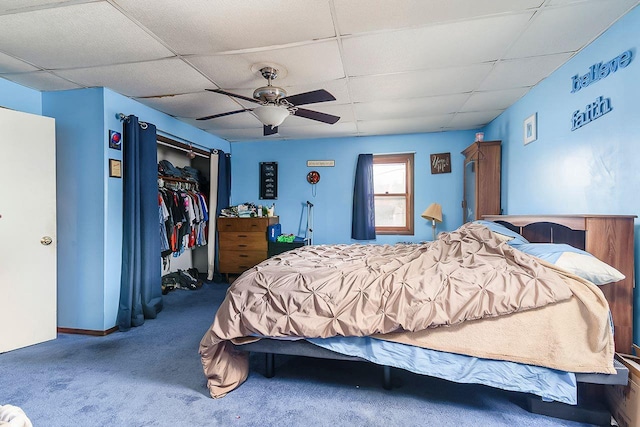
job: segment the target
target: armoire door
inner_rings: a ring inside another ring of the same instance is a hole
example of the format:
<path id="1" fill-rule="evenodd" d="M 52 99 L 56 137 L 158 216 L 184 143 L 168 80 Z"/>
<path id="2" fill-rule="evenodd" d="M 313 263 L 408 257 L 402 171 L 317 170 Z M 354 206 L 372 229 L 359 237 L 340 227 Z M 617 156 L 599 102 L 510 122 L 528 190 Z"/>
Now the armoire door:
<path id="1" fill-rule="evenodd" d="M 56 298 L 56 214 L 55 121 L 50 118 L 0 108 L 0 151 L 2 159 L 0 166 L 0 180 L 3 190 L 0 199 L 0 353 L 31 345 L 56 338 L 57 317 Z"/>

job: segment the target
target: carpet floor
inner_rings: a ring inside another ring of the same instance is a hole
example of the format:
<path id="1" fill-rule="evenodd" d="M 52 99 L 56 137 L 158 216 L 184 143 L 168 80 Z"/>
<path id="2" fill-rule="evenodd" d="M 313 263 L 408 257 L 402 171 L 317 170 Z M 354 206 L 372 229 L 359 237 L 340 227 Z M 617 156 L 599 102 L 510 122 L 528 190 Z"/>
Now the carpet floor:
<path id="1" fill-rule="evenodd" d="M 11 404 L 22 408 L 36 427 L 97 426 L 137 427 L 146 426 L 430 426 L 514 427 L 581 426 L 587 425 L 529 413 L 523 408 L 525 396 L 478 385 L 457 384 L 398 370 L 393 370 L 393 390 L 387 391 L 381 387 L 382 368 L 369 363 L 325 360 L 288 356 L 276 356 L 276 377 L 269 379 L 264 377 L 264 355 L 251 354 L 251 372 L 248 381 L 222 399 L 213 399 L 209 396 L 197 351 L 199 341 L 211 323 L 228 284 L 206 283 L 197 291 L 177 290 L 164 296 L 164 308 L 157 318 L 125 333 L 117 332 L 104 337 L 59 334 L 57 339 L 0 355 L 0 405 Z"/>

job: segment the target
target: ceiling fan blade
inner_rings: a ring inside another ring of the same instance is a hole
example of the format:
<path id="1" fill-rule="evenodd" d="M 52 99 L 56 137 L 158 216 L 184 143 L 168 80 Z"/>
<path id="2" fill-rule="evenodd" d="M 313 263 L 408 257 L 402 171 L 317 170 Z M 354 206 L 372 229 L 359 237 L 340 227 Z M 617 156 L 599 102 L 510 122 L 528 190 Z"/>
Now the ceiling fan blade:
<path id="1" fill-rule="evenodd" d="M 254 109 L 244 109 L 240 110 L 237 110 L 218 114 L 202 117 L 195 119 L 198 120 L 207 120 L 226 116 L 240 113 L 248 111 L 252 111 Z"/>
<path id="2" fill-rule="evenodd" d="M 260 101 L 253 98 L 250 98 L 242 95 L 236 94 L 222 90 L 223 89 L 205 89 L 208 91 L 214 92 L 218 93 L 237 98 L 256 103 L 260 103 Z"/>
<path id="3" fill-rule="evenodd" d="M 316 111 L 300 108 L 296 108 L 294 115 L 305 118 L 318 121 L 329 124 L 335 124 L 340 118 L 340 117 Z"/>
<path id="4" fill-rule="evenodd" d="M 290 96 L 283 98 L 295 106 L 323 102 L 332 101 L 336 99 L 332 94 L 323 89 L 319 89 L 314 91 L 306 92 Z"/>
<path id="5" fill-rule="evenodd" d="M 266 136 L 272 135 L 278 133 L 278 127 L 276 126 L 272 128 L 271 126 L 267 125 L 263 125 L 263 135 Z"/>

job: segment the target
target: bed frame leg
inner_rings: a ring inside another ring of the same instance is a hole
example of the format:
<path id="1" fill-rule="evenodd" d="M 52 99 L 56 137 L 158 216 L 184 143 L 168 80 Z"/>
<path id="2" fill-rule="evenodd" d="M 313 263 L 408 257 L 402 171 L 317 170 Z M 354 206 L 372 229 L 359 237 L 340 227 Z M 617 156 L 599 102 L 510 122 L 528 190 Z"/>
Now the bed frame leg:
<path id="1" fill-rule="evenodd" d="M 391 367 L 389 366 L 383 366 L 383 388 L 386 390 L 391 390 Z"/>
<path id="2" fill-rule="evenodd" d="M 267 378 L 271 378 L 275 376 L 274 369 L 274 361 L 275 357 L 273 353 L 265 353 L 266 361 L 266 371 L 265 375 Z"/>

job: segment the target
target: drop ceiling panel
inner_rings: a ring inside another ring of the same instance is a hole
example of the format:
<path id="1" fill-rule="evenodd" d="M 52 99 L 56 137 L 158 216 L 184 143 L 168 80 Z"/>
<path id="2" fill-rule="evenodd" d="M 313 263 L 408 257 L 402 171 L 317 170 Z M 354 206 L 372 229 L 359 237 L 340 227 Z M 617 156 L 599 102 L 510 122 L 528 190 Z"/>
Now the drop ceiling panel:
<path id="1" fill-rule="evenodd" d="M 572 57 L 573 53 L 564 53 L 562 54 L 549 55 L 527 58 L 501 61 L 496 64 L 487 77 L 478 88 L 480 90 L 491 90 L 524 87 L 531 87 L 535 85 L 545 78 Z"/>
<path id="2" fill-rule="evenodd" d="M 67 0 L 3 0 L 0 3 L 0 13 L 15 13 L 15 12 L 27 10 L 38 7 L 48 7 L 63 3 L 71 3 Z M 80 3 L 77 0 L 76 3 Z"/>
<path id="3" fill-rule="evenodd" d="M 255 48 L 315 40 L 335 36 L 328 0 L 268 0 L 217 1 L 205 0 L 191 0 L 183 2 L 172 0 L 117 0 L 119 4 L 132 16 L 164 40 L 180 54 L 207 54 L 226 51 Z"/>
<path id="4" fill-rule="evenodd" d="M 465 67 L 461 67 L 384 75 L 356 77 L 350 79 L 352 102 L 360 102 L 394 99 L 401 99 L 463 93 L 473 91 L 486 77 L 492 68 L 492 64 L 481 64 Z"/>
<path id="5" fill-rule="evenodd" d="M 252 67 L 256 64 L 267 64 L 285 70 L 286 76 L 279 76 L 273 83 L 282 86 L 294 86 L 339 79 L 345 77 L 337 41 L 319 42 L 298 46 L 231 55 L 195 56 L 189 57 L 188 61 L 210 78 L 218 85 L 223 88 L 247 88 L 254 89 L 260 86 L 266 85 L 266 80 L 257 72 L 252 72 Z"/>
<path id="6" fill-rule="evenodd" d="M 45 71 L 38 71 L 36 72 L 14 74 L 7 74 L 2 76 L 2 77 L 24 86 L 44 91 L 55 91 L 73 89 L 81 87 L 64 79 Z"/>
<path id="7" fill-rule="evenodd" d="M 282 127 L 279 128 L 279 135 L 284 138 L 296 139 L 313 138 L 338 137 L 351 136 L 357 135 L 357 130 L 354 122 L 349 122 L 341 123 L 339 122 L 333 125 L 321 124 L 304 126 Z"/>
<path id="8" fill-rule="evenodd" d="M 549 54 L 553 53 L 574 52 L 593 40 L 599 35 L 614 21 L 637 2 L 626 0 L 605 0 L 577 3 L 572 3 L 564 7 L 550 8 L 545 9 L 538 13 L 532 23 L 510 49 L 505 58 L 518 58 Z"/>
<path id="9" fill-rule="evenodd" d="M 457 113 L 449 124 L 449 127 L 456 128 L 465 128 L 465 129 L 482 127 L 501 114 L 504 110 L 488 110 L 490 111 L 473 112 Z"/>
<path id="10" fill-rule="evenodd" d="M 513 104 L 528 92 L 529 88 L 518 88 L 514 89 L 500 90 L 484 92 L 474 92 L 459 110 L 462 112 L 480 112 L 494 110 L 504 110 Z"/>
<path id="11" fill-rule="evenodd" d="M 187 118 L 197 118 L 241 109 L 242 107 L 228 97 L 208 92 L 198 92 L 157 98 L 137 98 L 136 100 L 150 107 L 176 117 Z"/>
<path id="12" fill-rule="evenodd" d="M 531 11 L 514 15 L 509 15 L 429 27 L 386 32 L 345 38 L 343 42 L 345 62 L 345 66 L 349 76 L 358 76 L 376 73 L 384 73 L 450 67 L 492 61 L 502 58 L 507 49 L 515 38 L 522 32 L 532 15 Z"/>
<path id="13" fill-rule="evenodd" d="M 102 86 L 110 88 L 123 95 L 138 97 L 167 95 L 202 91 L 206 88 L 211 86 L 211 82 L 180 59 L 173 58 L 155 61 L 88 68 L 58 71 L 59 75 L 86 86 Z"/>
<path id="14" fill-rule="evenodd" d="M 458 94 L 456 95 L 403 99 L 397 100 L 378 101 L 363 103 L 356 103 L 355 107 L 358 120 L 365 121 L 393 119 L 398 119 L 414 117 L 421 117 L 433 115 L 443 115 L 455 112 L 462 106 L 469 96 L 469 94 Z"/>
<path id="15" fill-rule="evenodd" d="M 0 26 L 2 33 L 0 40 L 0 50 L 39 66 L 48 69 L 81 67 L 155 59 L 173 55 L 170 51 L 109 4 L 105 2 L 100 2 L 45 9 L 22 13 L 0 16 Z"/>
<path id="16" fill-rule="evenodd" d="M 13 73 L 35 71 L 39 69 L 27 63 L 0 52 L 0 74 L 7 73 Z"/>
<path id="17" fill-rule="evenodd" d="M 496 0 L 488 1 L 466 0 L 430 0 L 394 2 L 387 0 L 334 0 L 338 25 L 341 34 L 351 34 L 374 31 L 412 27 L 420 27 L 448 21 L 456 21 L 495 14 L 502 14 L 517 11 L 522 11 L 541 6 L 544 0 Z"/>
<path id="18" fill-rule="evenodd" d="M 209 131 L 213 134 L 229 141 L 265 141 L 272 139 L 278 140 L 283 138 L 277 135 L 277 134 L 266 137 L 263 136 L 263 131 L 262 127 L 258 128 L 234 129 L 224 129 L 213 131 Z"/>
<path id="19" fill-rule="evenodd" d="M 189 122 L 203 129 L 209 130 L 210 132 L 215 134 L 218 130 L 237 129 L 258 129 L 262 132 L 263 125 L 250 111 L 236 114 L 203 121 L 188 120 Z"/>
<path id="20" fill-rule="evenodd" d="M 358 122 L 358 126 L 359 134 L 364 135 L 378 135 L 435 132 L 440 131 L 443 126 L 448 124 L 453 116 L 453 114 L 447 115 L 416 118 L 410 118 L 387 120 L 365 121 Z"/>

